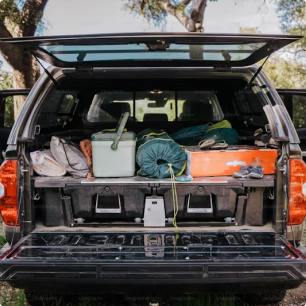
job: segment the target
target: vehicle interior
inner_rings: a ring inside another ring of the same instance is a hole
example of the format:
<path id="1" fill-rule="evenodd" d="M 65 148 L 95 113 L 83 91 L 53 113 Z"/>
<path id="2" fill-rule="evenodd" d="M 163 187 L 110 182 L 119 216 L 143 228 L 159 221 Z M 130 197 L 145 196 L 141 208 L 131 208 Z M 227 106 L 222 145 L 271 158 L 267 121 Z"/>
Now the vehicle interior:
<path id="1" fill-rule="evenodd" d="M 262 98 L 251 90 L 245 91 L 246 81 L 238 78 L 210 79 L 179 79 L 173 80 L 165 79 L 93 80 L 68 80 L 61 84 L 61 90 L 54 90 L 47 98 L 35 123 L 41 131 L 27 147 L 28 152 L 49 148 L 51 136 L 55 135 L 78 144 L 82 139 L 89 139 L 92 134 L 105 129 L 114 129 L 122 113 L 129 111 L 130 115 L 126 129 L 138 133 L 145 129 L 154 129 L 166 131 L 169 135 L 183 128 L 204 124 L 213 124 L 226 119 L 239 134 L 239 146 L 254 146 L 254 141 L 266 137 L 265 126 L 268 122 L 264 112 Z M 160 180 L 137 176 L 124 178 L 103 178 L 103 184 L 99 178 L 91 181 L 81 178 L 74 178 L 69 174 L 60 178 L 40 176 L 33 172 L 32 182 L 36 196 L 39 200 L 35 201 L 35 225 L 40 224 L 40 230 L 58 226 L 66 226 L 65 230 L 74 230 L 78 227 L 93 229 L 113 226 L 138 228 L 143 230 L 143 223 L 135 224 L 135 218 L 143 218 L 145 201 L 146 197 L 156 194 L 164 199 L 166 218 L 173 218 L 173 207 L 171 181 L 167 179 Z M 202 228 L 214 226 L 218 227 L 226 225 L 240 230 L 249 226 L 261 226 L 273 231 L 273 209 L 274 175 L 265 175 L 263 179 L 256 181 L 249 179 L 236 179 L 230 176 L 222 177 L 223 184 L 213 178 L 196 178 L 192 183 L 176 184 L 179 209 L 177 216 L 178 226 L 189 227 L 199 226 Z M 121 212 L 115 214 L 103 214 L 94 212 L 98 194 L 111 208 L 122 204 Z M 211 213 L 187 213 L 187 201 L 191 205 L 213 205 Z M 69 213 L 63 215 L 62 196 L 69 196 Z M 254 136 L 254 132 L 261 128 L 262 135 Z M 232 222 L 225 224 L 225 218 L 234 218 Z M 75 222 L 79 218 L 85 219 L 81 225 Z M 165 228 L 173 230 L 173 226 L 170 222 Z"/>

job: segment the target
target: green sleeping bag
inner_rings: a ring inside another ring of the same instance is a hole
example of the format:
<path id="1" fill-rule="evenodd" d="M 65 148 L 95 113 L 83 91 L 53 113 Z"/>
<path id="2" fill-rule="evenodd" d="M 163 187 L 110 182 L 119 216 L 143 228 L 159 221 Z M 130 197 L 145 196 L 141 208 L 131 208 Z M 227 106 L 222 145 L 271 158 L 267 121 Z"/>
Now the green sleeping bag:
<path id="1" fill-rule="evenodd" d="M 171 164 L 173 171 L 175 176 L 181 175 L 185 169 L 187 160 L 187 157 L 184 149 L 172 139 L 170 138 L 168 134 L 164 132 L 158 133 L 153 132 L 146 135 L 142 135 L 137 141 L 137 146 L 136 161 L 140 169 L 137 173 L 138 175 L 153 178 L 170 178 L 171 176 L 169 164 Z"/>

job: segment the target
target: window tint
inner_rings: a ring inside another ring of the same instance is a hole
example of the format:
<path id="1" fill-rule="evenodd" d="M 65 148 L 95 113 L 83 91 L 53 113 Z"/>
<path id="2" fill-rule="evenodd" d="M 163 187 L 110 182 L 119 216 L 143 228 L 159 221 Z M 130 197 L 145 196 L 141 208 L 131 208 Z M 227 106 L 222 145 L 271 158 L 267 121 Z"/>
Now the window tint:
<path id="1" fill-rule="evenodd" d="M 66 62 L 79 62 L 81 57 L 81 62 L 94 61 L 121 60 L 157 60 L 157 59 L 169 61 L 175 59 L 193 60 L 194 59 L 205 61 L 214 60 L 222 62 L 227 61 L 240 61 L 246 59 L 259 49 L 263 47 L 266 43 L 265 42 L 249 43 L 245 43 L 241 44 L 233 42 L 234 43 L 220 44 L 211 42 L 203 45 L 191 45 L 176 43 L 172 43 L 164 50 L 160 51 L 153 48 L 156 51 L 152 52 L 152 48 L 149 48 L 148 44 L 140 43 L 135 44 L 133 43 L 112 45 L 108 43 L 104 45 L 93 44 L 79 45 L 68 44 L 58 45 L 40 45 L 40 47 L 48 52 L 54 57 Z M 195 59 L 192 50 L 196 50 L 196 57 Z"/>
<path id="2" fill-rule="evenodd" d="M 214 92 L 200 91 L 187 91 L 183 92 L 177 92 L 178 121 L 200 121 L 204 122 L 215 121 L 221 121 L 224 117 L 223 113 L 216 95 Z"/>
<path id="3" fill-rule="evenodd" d="M 49 98 L 48 102 L 45 106 L 43 110 L 38 117 L 38 121 L 37 124 L 41 126 L 46 128 L 51 127 L 63 126 L 66 124 L 78 102 L 76 92 L 66 93 L 59 91 L 54 91 Z"/>
<path id="4" fill-rule="evenodd" d="M 14 105 L 14 101 L 16 101 L 19 105 L 23 105 L 24 101 L 25 101 L 27 96 L 25 95 L 13 95 L 15 96 L 10 96 L 5 98 L 4 113 L 4 127 L 11 128 L 13 125 L 15 121 L 15 117 L 16 119 L 18 115 L 18 110 L 15 110 Z M 16 117 L 15 115 L 15 111 L 17 112 Z"/>
<path id="5" fill-rule="evenodd" d="M 243 114 L 261 115 L 263 114 L 263 110 L 262 106 L 259 102 L 257 96 L 256 98 L 256 94 L 251 91 L 239 91 L 234 93 L 234 96 L 240 113 Z"/>
<path id="6" fill-rule="evenodd" d="M 295 127 L 298 128 L 306 127 L 306 97 L 302 95 L 292 95 L 292 99 L 293 115 L 293 122 Z"/>
<path id="7" fill-rule="evenodd" d="M 152 91 L 142 92 L 136 92 L 135 96 L 136 100 L 136 120 L 141 122 L 144 121 L 175 121 L 176 117 L 175 106 L 175 92 L 171 91 L 153 90 Z"/>
<path id="8" fill-rule="evenodd" d="M 99 92 L 94 97 L 87 115 L 87 121 L 92 123 L 97 122 L 118 122 L 122 113 L 129 112 L 130 114 L 130 121 L 134 115 L 133 110 L 133 92 Z"/>

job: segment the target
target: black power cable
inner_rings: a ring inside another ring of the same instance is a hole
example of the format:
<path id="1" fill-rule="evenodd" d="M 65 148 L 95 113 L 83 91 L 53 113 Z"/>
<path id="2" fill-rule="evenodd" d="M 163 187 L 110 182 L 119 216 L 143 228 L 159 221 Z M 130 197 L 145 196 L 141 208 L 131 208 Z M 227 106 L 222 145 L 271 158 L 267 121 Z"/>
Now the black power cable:
<path id="1" fill-rule="evenodd" d="M 59 139 L 63 147 L 64 152 L 68 163 L 71 168 L 77 171 L 81 171 L 86 170 L 90 171 L 90 167 L 88 167 L 85 169 L 77 169 L 72 166 L 68 158 L 68 156 L 64 145 L 70 145 L 74 147 L 78 150 L 80 149 L 78 148 L 74 145 L 72 143 L 68 143 L 64 142 L 63 141 L 60 137 Z"/>

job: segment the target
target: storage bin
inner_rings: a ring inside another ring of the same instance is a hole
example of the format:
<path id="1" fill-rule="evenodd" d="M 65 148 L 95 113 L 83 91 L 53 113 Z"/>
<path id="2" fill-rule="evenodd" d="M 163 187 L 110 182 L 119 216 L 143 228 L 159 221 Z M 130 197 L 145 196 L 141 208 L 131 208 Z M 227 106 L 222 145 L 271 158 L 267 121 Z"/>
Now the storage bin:
<path id="1" fill-rule="evenodd" d="M 209 150 L 201 151 L 198 146 L 192 147 L 187 147 L 186 151 L 187 157 L 187 161 L 186 174 L 193 177 L 230 176 L 234 172 L 238 171 L 244 165 L 250 166 L 248 165 L 260 166 L 263 168 L 264 174 L 276 174 L 276 168 L 275 166 L 278 153 L 276 149 L 262 149 L 257 147 L 237 145 L 238 146 L 230 146 L 225 150 Z"/>
<path id="2" fill-rule="evenodd" d="M 136 137 L 135 133 L 131 132 L 124 132 L 121 137 L 116 150 L 113 150 L 111 147 L 113 143 L 116 136 L 116 132 L 99 132 L 91 136 L 92 146 L 92 155 L 93 171 L 94 177 L 123 177 L 134 176 L 135 172 L 135 165 L 136 143 Z"/>

